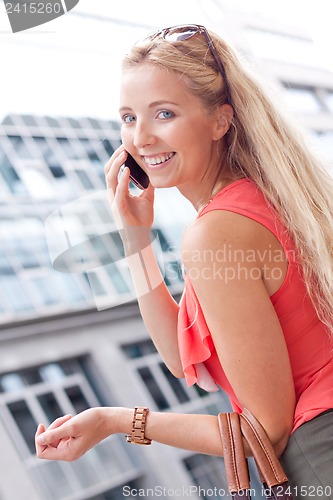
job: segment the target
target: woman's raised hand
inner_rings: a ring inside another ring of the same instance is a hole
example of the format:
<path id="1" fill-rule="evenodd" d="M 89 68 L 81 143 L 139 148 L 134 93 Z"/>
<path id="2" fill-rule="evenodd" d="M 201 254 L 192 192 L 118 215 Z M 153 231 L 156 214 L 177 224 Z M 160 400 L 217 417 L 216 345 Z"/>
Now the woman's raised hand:
<path id="1" fill-rule="evenodd" d="M 46 429 L 43 424 L 39 424 L 35 437 L 36 453 L 39 458 L 50 460 L 55 460 L 72 461 L 77 459 L 102 440 L 108 436 L 109 432 L 105 423 L 104 415 L 107 411 L 107 408 L 91 408 L 75 416 L 66 415 L 57 419 Z"/>
<path id="2" fill-rule="evenodd" d="M 119 172 L 127 157 L 127 153 L 123 146 L 120 146 L 113 154 L 105 167 L 105 174 L 108 193 L 108 200 L 117 223 L 120 230 L 129 226 L 148 228 L 152 226 L 154 214 L 153 208 L 154 200 L 154 189 L 150 183 L 147 189 L 137 196 L 133 196 L 129 191 L 130 173 L 128 167 L 125 167 L 119 179 Z"/>

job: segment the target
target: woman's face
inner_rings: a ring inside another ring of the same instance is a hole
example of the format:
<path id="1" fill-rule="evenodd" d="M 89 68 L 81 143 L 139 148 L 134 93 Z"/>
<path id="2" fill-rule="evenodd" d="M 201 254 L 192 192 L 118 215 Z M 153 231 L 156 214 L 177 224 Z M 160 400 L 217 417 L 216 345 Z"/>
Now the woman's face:
<path id="1" fill-rule="evenodd" d="M 200 185 L 212 169 L 217 168 L 213 159 L 216 154 L 217 127 L 216 114 L 208 115 L 199 99 L 188 91 L 184 82 L 179 79 L 179 75 L 149 64 L 143 64 L 134 69 L 125 71 L 123 75 L 120 100 L 120 113 L 122 121 L 122 138 L 125 149 L 132 155 L 149 176 L 151 184 L 156 187 L 167 187 L 176 186 L 186 195 L 195 199 L 194 191 L 201 188 L 201 195 L 204 186 Z"/>

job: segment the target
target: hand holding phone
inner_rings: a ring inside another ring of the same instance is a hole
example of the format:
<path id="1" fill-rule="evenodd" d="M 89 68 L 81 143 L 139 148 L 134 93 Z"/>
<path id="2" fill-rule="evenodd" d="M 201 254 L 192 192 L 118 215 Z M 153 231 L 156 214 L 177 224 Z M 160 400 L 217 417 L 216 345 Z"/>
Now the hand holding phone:
<path id="1" fill-rule="evenodd" d="M 129 168 L 130 172 L 130 178 L 134 184 L 138 187 L 143 190 L 147 188 L 149 184 L 149 178 L 148 176 L 129 153 L 128 154 L 127 158 L 125 161 L 125 166 Z"/>

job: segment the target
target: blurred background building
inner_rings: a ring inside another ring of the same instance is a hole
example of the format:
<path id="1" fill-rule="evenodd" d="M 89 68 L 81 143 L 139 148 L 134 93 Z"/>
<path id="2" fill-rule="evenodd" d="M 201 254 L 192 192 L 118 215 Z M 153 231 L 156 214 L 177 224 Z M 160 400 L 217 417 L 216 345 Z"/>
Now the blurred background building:
<path id="1" fill-rule="evenodd" d="M 171 498 L 177 489 L 199 486 L 206 490 L 226 487 L 221 459 L 175 449 L 154 443 L 151 447 L 134 447 L 126 444 L 123 436 L 111 436 L 75 463 L 49 462 L 36 459 L 34 452 L 34 433 L 39 422 L 50 423 L 60 415 L 79 412 L 87 408 L 100 405 L 133 407 L 138 404 L 147 405 L 153 410 L 216 414 L 229 408 L 224 392 L 206 394 L 196 386 L 188 389 L 183 380 L 176 379 L 169 373 L 148 337 L 140 316 L 120 240 L 107 204 L 103 168 L 109 157 L 120 142 L 120 123 L 114 118 L 15 112 L 3 117 L 0 127 L 0 382 L 0 500 L 119 500 L 125 497 L 123 488 L 166 488 L 165 498 Z M 318 60 L 312 41 L 304 31 L 248 12 L 224 8 L 213 29 L 222 33 L 226 31 L 230 40 L 272 85 L 273 92 L 305 128 L 315 148 L 327 157 L 328 170 L 333 171 L 333 74 Z M 193 209 L 172 190 L 158 190 L 154 228 L 155 242 L 165 279 L 175 297 L 179 298 L 182 291 L 182 279 L 178 248 L 183 227 L 194 215 Z M 76 21 L 106 23 L 91 13 L 77 12 Z M 191 498 L 200 497 L 192 490 Z M 175 15 L 173 24 L 179 24 Z M 193 20 L 204 23 L 206 19 Z"/>

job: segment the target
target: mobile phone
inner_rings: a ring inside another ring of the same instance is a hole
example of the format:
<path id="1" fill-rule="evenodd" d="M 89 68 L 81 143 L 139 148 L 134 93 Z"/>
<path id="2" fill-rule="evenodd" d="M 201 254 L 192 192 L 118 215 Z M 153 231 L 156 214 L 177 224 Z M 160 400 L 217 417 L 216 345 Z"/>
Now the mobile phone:
<path id="1" fill-rule="evenodd" d="M 149 178 L 148 176 L 129 153 L 128 152 L 128 156 L 125 162 L 125 166 L 129 168 L 130 172 L 130 178 L 134 184 L 143 190 L 147 188 L 149 184 Z"/>

